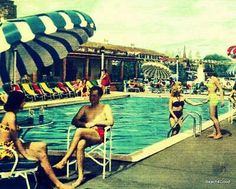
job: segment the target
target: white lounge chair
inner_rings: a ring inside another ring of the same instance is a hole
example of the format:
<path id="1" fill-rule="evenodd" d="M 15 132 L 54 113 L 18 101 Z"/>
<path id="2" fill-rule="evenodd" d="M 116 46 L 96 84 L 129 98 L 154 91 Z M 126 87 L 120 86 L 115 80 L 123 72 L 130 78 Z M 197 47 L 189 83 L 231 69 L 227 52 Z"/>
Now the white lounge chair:
<path id="1" fill-rule="evenodd" d="M 38 162 L 36 161 L 32 161 L 25 159 L 19 159 L 18 155 L 16 151 L 10 148 L 5 148 L 7 147 L 0 146 L 0 150 L 4 149 L 9 150 L 13 153 L 14 157 L 14 159 L 12 160 L 1 160 L 0 163 L 0 180 L 4 178 L 9 178 L 18 177 L 20 176 L 24 178 L 26 182 L 27 189 L 31 189 L 28 177 L 28 174 L 33 174 L 35 181 L 34 189 L 36 189 L 37 185 L 38 185 L 37 178 L 35 174 L 38 169 Z"/>
<path id="2" fill-rule="evenodd" d="M 112 146 L 112 130 L 111 126 L 107 126 L 106 128 L 105 126 L 104 140 L 103 142 L 86 148 L 85 151 L 85 156 L 93 160 L 94 162 L 103 167 L 102 176 L 104 180 L 106 175 L 106 170 L 107 164 L 109 167 L 109 172 L 111 171 L 111 167 L 112 161 L 111 162 Z M 78 129 L 74 126 L 69 126 L 68 130 L 67 139 L 67 148 L 68 150 L 71 141 L 72 135 L 72 130 Z M 77 168 L 76 159 L 72 159 L 67 162 L 66 175 L 68 178 L 70 175 L 70 167 L 72 164 L 76 164 L 76 170 Z"/>

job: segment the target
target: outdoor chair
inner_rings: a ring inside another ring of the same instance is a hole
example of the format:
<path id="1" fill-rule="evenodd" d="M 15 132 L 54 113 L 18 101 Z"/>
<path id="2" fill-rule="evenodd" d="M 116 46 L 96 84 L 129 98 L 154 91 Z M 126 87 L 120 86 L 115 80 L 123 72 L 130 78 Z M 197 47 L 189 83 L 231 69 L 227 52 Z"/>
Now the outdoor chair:
<path id="1" fill-rule="evenodd" d="M 69 95 L 63 91 L 58 87 L 54 87 L 53 90 L 58 94 L 60 98 L 67 96 Z"/>
<path id="2" fill-rule="evenodd" d="M 33 82 L 32 85 L 32 87 L 35 92 L 36 93 L 40 96 L 44 97 L 43 98 L 43 99 L 47 99 L 47 97 L 52 98 L 51 95 L 47 95 L 47 93 L 46 93 L 41 89 L 37 83 Z"/>
<path id="3" fill-rule="evenodd" d="M 64 83 L 66 84 L 65 85 L 69 88 L 70 91 L 73 91 L 71 92 L 75 95 L 73 96 L 77 96 L 80 94 L 78 93 L 77 93 L 73 85 L 68 81 Z"/>
<path id="4" fill-rule="evenodd" d="M 105 129 L 104 137 L 104 141 L 100 143 L 90 146 L 85 149 L 85 157 L 92 159 L 95 163 L 101 166 L 102 166 L 102 178 L 105 179 L 106 174 L 106 170 L 107 164 L 109 168 L 109 172 L 111 171 L 111 167 L 112 161 L 111 162 L 112 146 L 112 130 L 111 126 L 106 126 Z M 70 167 L 71 165 L 76 164 L 76 170 L 77 168 L 77 164 L 76 159 L 73 159 L 73 158 L 67 162 L 66 169 L 66 177 L 69 177 L 70 175 Z M 78 129 L 74 126 L 69 126 L 67 136 L 67 148 L 68 150 L 71 141 L 72 131 L 73 130 Z"/>
<path id="5" fill-rule="evenodd" d="M 5 103 L 6 103 L 8 95 L 3 89 L 3 88 L 0 87 L 0 105 L 1 105 Z"/>
<path id="6" fill-rule="evenodd" d="M 17 83 L 13 83 L 15 84 L 12 84 L 11 88 L 12 90 L 10 91 L 16 91 L 23 92 L 25 94 L 26 98 L 27 101 L 31 100 L 32 102 L 34 100 L 34 96 L 31 95 L 27 93 L 23 90 L 22 90 L 21 86 Z"/>
<path id="7" fill-rule="evenodd" d="M 54 92 L 51 88 L 49 88 L 45 82 L 41 82 L 40 84 L 39 82 L 40 87 L 42 88 L 44 92 L 50 95 L 55 99 L 55 97 L 60 97 L 60 95 L 59 94 Z"/>
<path id="8" fill-rule="evenodd" d="M 72 93 L 69 89 L 69 88 L 65 86 L 62 82 L 57 82 L 57 86 L 65 93 L 63 94 L 67 94 L 69 96 L 67 97 L 71 97 Z"/>
<path id="9" fill-rule="evenodd" d="M 21 176 L 22 177 L 24 178 L 26 183 L 27 189 L 31 189 L 28 177 L 28 174 L 33 174 L 35 182 L 34 189 L 36 189 L 36 188 L 38 184 L 36 174 L 35 174 L 38 169 L 38 165 L 39 165 L 38 161 L 33 161 L 19 158 L 17 152 L 11 148 L 0 146 L 0 150 L 7 149 L 5 150 L 9 150 L 13 153 L 14 157 L 11 161 L 11 159 L 1 160 L 0 163 L 0 180 L 3 179 L 8 179 Z"/>
<path id="10" fill-rule="evenodd" d="M 39 99 L 43 100 L 44 98 L 44 96 L 41 96 L 36 93 L 35 92 L 30 86 L 29 83 L 22 83 L 21 85 L 23 89 L 23 90 L 25 93 L 26 94 L 31 97 L 32 97 L 32 100 L 36 100 Z"/>
<path id="11" fill-rule="evenodd" d="M 86 85 L 89 90 L 91 88 L 95 85 L 90 81 L 86 81 Z"/>

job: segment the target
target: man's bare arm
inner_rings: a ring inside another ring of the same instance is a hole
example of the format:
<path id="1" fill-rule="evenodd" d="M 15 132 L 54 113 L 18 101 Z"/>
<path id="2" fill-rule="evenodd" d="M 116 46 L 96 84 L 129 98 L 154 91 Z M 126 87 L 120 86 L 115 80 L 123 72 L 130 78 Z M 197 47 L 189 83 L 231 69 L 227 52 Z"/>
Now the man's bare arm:
<path id="1" fill-rule="evenodd" d="M 85 106 L 83 106 L 74 117 L 72 120 L 71 124 L 77 127 L 85 127 L 86 122 L 83 120 L 80 119 L 84 116 L 85 110 Z"/>

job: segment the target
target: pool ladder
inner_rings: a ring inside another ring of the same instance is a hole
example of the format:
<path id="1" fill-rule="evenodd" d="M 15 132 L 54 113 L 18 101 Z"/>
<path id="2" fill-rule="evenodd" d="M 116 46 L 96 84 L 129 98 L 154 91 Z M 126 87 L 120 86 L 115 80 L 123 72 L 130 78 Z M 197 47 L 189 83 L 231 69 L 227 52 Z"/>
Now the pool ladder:
<path id="1" fill-rule="evenodd" d="M 189 117 L 191 117 L 193 120 L 193 132 L 195 137 L 200 136 L 202 131 L 202 116 L 197 112 L 188 112 L 183 118 L 183 122 L 182 120 L 183 124 L 185 120 Z M 171 129 L 168 133 L 168 136 L 166 137 L 169 137 L 172 129 L 179 123 L 176 123 Z M 198 124 L 197 123 L 197 117 L 198 119 Z M 198 130 L 197 127 L 197 125 L 198 126 Z"/>
<path id="2" fill-rule="evenodd" d="M 230 116 L 228 118 L 228 123 L 229 121 L 232 125 L 233 123 L 233 121 L 236 116 L 235 114 L 236 110 L 236 109 L 233 104 L 234 103 L 229 103 L 228 110 L 229 113 L 230 111 Z"/>

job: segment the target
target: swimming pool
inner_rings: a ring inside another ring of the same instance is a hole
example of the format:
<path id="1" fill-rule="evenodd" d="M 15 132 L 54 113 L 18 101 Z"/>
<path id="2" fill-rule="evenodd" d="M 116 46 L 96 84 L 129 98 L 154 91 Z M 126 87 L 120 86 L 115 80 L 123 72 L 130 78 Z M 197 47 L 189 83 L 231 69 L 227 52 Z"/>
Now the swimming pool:
<path id="1" fill-rule="evenodd" d="M 148 146 L 163 140 L 167 138 L 167 133 L 170 129 L 169 124 L 168 98 L 156 98 L 134 97 L 120 99 L 103 101 L 103 102 L 111 105 L 113 112 L 115 123 L 113 130 L 113 154 L 129 154 L 144 148 Z M 54 123 L 53 125 L 48 127 L 34 128 L 25 136 L 25 140 L 36 141 L 42 140 L 48 143 L 49 150 L 66 150 L 66 141 L 67 129 L 73 117 L 83 104 L 74 104 L 76 105 L 71 105 L 48 108 L 45 111 L 45 117 L 53 119 Z M 208 106 L 207 104 L 200 106 L 185 105 L 185 112 L 195 111 L 201 114 L 204 120 L 209 120 Z M 192 128 L 192 120 L 188 118 L 181 131 L 182 132 Z M 219 113 L 222 114 L 227 112 L 227 104 L 224 108 L 219 108 Z M 27 116 L 28 112 L 19 112 L 19 118 Z M 37 115 L 39 110 L 35 110 L 35 118 Z"/>

